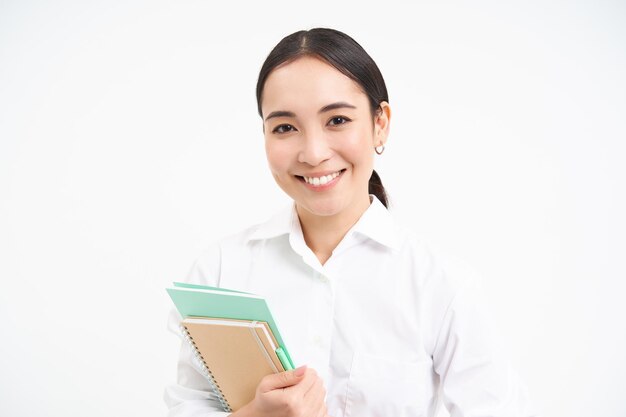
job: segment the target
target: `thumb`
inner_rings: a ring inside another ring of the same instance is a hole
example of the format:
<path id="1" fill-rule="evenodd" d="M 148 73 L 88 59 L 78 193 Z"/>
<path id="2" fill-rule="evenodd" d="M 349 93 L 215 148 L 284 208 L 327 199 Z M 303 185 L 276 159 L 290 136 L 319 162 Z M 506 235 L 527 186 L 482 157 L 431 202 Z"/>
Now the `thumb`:
<path id="1" fill-rule="evenodd" d="M 276 374 L 272 374 L 264 377 L 259 387 L 261 392 L 265 393 L 276 389 L 289 387 L 296 384 L 302 380 L 305 374 L 307 366 L 305 365 L 293 370 L 281 372 Z"/>

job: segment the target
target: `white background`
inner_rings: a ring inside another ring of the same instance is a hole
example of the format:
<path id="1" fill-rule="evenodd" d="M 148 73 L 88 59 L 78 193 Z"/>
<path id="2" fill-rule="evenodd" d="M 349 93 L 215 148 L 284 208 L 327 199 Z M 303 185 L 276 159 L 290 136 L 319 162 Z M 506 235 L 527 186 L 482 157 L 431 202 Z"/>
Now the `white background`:
<path id="1" fill-rule="evenodd" d="M 374 57 L 387 81 L 393 114 L 390 140 L 377 166 L 399 218 L 440 247 L 469 262 L 484 275 L 489 297 L 504 342 L 544 416 L 626 416 L 623 382 L 626 375 L 625 228 L 626 5 L 618 1 L 416 2 L 409 6 L 383 2 L 295 2 L 123 1 L 0 1 L 0 416 L 164 416 L 163 387 L 174 380 L 178 339 L 165 331 L 170 302 L 163 288 L 184 278 L 194 259 L 209 242 L 263 220 L 288 201 L 268 174 L 254 91 L 259 68 L 272 47 L 288 33 L 318 26 L 334 27 L 353 36 Z"/>

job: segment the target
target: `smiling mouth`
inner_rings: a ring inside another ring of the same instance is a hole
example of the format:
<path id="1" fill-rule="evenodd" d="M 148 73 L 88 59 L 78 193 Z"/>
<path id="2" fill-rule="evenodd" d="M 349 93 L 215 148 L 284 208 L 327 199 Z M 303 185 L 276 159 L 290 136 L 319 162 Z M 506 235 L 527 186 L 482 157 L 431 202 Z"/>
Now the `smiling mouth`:
<path id="1" fill-rule="evenodd" d="M 325 176 L 317 177 L 311 177 L 295 175 L 299 180 L 307 183 L 315 187 L 324 185 L 330 182 L 337 177 L 343 173 L 347 169 L 343 169 L 330 174 Z"/>

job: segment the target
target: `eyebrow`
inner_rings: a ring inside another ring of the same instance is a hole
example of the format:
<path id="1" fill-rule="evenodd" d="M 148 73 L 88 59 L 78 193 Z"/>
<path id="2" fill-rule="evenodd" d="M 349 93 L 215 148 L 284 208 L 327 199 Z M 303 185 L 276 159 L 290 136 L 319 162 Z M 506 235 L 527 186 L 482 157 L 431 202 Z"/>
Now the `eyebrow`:
<path id="1" fill-rule="evenodd" d="M 341 108 L 345 108 L 356 109 L 356 106 L 353 105 L 346 102 L 335 102 L 337 103 L 332 103 L 321 108 L 318 112 L 318 114 L 337 109 Z M 266 121 L 272 118 L 279 117 L 296 117 L 295 113 L 289 111 L 279 110 L 270 113 L 265 119 Z"/>

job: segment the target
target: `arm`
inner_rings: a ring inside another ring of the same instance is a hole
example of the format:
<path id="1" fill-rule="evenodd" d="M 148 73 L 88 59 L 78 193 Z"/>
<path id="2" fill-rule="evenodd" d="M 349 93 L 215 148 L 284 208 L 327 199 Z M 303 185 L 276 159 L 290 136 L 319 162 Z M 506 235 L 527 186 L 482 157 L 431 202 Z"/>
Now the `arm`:
<path id="1" fill-rule="evenodd" d="M 209 383 L 201 371 L 199 364 L 195 363 L 196 359 L 188 342 L 184 340 L 179 329 L 180 317 L 177 311 L 173 308 L 168 324 L 168 329 L 181 339 L 181 346 L 178 360 L 177 373 L 177 382 L 167 386 L 164 393 L 164 399 L 169 410 L 167 417 L 194 417 L 198 416 L 209 417 L 223 417 L 230 414 L 224 412 L 219 401 L 211 389 Z"/>
<path id="2" fill-rule="evenodd" d="M 164 400 L 169 410 L 168 417 L 224 417 L 230 413 L 224 412 L 201 369 L 189 344 L 183 337 L 179 327 L 181 318 L 176 309 L 172 308 L 168 320 L 168 330 L 180 338 L 181 344 L 177 367 L 177 381 L 167 386 L 164 393 Z M 219 245 L 213 245 L 195 261 L 187 277 L 186 282 L 217 286 L 219 281 L 221 262 L 221 253 Z"/>
<path id="3" fill-rule="evenodd" d="M 494 328 L 487 310 L 485 297 L 477 281 L 473 281 L 468 285 L 459 289 L 449 303 L 442 320 L 433 355 L 435 370 L 441 377 L 443 400 L 452 417 L 462 417 L 480 415 L 499 417 L 528 417 L 537 415 L 532 409 L 526 387 L 498 347 L 498 342 Z"/>

